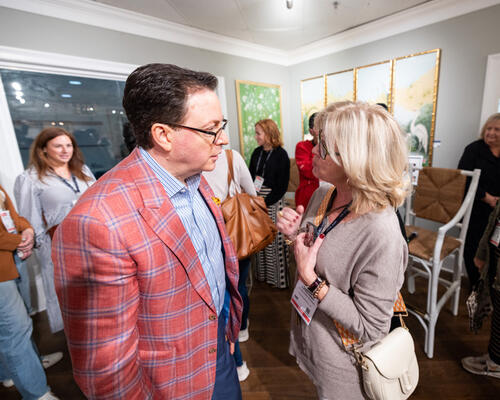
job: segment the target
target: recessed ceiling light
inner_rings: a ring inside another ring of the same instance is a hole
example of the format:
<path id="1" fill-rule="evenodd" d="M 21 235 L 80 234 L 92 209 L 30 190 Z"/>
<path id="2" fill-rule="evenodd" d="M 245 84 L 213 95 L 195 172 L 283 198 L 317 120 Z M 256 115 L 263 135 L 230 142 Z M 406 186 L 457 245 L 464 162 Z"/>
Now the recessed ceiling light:
<path id="1" fill-rule="evenodd" d="M 70 98 L 73 96 L 70 94 L 61 94 L 61 97 L 64 98 Z"/>
<path id="2" fill-rule="evenodd" d="M 59 121 L 59 125 L 62 126 L 64 125 L 64 122 L 61 121 L 60 123 Z"/>
<path id="3" fill-rule="evenodd" d="M 22 90 L 22 87 L 19 82 L 12 82 L 11 85 L 16 91 L 18 91 Z"/>
<path id="4" fill-rule="evenodd" d="M 116 114 L 116 110 L 112 110 L 112 114 Z"/>
<path id="5" fill-rule="evenodd" d="M 24 98 L 20 98 L 22 99 L 19 99 L 19 101 L 21 104 L 25 104 L 26 100 Z"/>
<path id="6" fill-rule="evenodd" d="M 74 85 L 82 85 L 82 82 L 77 80 L 71 80 L 70 79 L 69 84 Z"/>
<path id="7" fill-rule="evenodd" d="M 51 122 L 51 125 L 54 126 L 57 124 L 55 122 Z"/>
<path id="8" fill-rule="evenodd" d="M 50 106 L 50 104 L 49 103 L 45 103 L 44 106 L 45 108 L 49 108 Z"/>

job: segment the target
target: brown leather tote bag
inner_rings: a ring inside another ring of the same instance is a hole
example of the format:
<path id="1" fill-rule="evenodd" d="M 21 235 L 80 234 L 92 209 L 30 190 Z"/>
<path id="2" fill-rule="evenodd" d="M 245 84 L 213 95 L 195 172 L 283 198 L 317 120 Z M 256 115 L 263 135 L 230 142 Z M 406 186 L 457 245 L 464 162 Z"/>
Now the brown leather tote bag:
<path id="1" fill-rule="evenodd" d="M 246 193 L 238 193 L 231 197 L 227 197 L 221 205 L 227 231 L 236 251 L 239 260 L 247 258 L 251 255 L 263 249 L 274 240 L 277 233 L 277 229 L 268 214 L 264 199 L 258 196 L 253 196 Z M 226 150 L 228 165 L 228 188 L 234 179 L 233 174 L 233 162 L 231 150 Z"/>

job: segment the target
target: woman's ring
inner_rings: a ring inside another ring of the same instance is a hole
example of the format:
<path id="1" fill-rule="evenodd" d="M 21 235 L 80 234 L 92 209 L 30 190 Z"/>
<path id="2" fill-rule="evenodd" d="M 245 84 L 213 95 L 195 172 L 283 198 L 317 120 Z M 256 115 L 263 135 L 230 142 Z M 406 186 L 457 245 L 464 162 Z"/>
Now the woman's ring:
<path id="1" fill-rule="evenodd" d="M 282 211 L 279 211 L 278 214 L 278 215 L 281 219 L 284 215 Z"/>

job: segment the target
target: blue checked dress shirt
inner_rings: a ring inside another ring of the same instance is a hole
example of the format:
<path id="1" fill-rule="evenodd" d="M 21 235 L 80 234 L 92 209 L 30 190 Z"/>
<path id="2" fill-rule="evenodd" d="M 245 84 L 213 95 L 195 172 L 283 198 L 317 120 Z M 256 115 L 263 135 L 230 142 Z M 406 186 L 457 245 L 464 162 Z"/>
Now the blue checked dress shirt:
<path id="1" fill-rule="evenodd" d="M 200 173 L 186 179 L 186 186 L 168 172 L 143 148 L 139 148 L 141 155 L 154 172 L 168 195 L 188 234 L 199 258 L 211 291 L 212 299 L 218 314 L 222 311 L 224 304 L 224 298 L 226 290 L 226 282 L 222 244 L 217 226 L 214 218 L 204 199 L 198 190 L 201 178 Z"/>

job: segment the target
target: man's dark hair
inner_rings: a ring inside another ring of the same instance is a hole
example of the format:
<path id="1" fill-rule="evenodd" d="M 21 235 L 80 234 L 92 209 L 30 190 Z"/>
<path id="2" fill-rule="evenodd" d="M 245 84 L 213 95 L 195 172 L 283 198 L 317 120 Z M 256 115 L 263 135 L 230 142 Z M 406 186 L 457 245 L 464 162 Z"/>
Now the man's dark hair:
<path id="1" fill-rule="evenodd" d="M 186 105 L 189 95 L 199 90 L 208 89 L 214 91 L 217 86 L 217 78 L 210 73 L 193 71 L 170 64 L 162 64 L 156 63 L 141 66 L 132 72 L 127 79 L 124 90 L 123 105 L 137 141 L 137 145 L 147 149 L 151 148 L 153 144 L 150 132 L 152 125 L 156 123 L 181 123 L 187 112 Z"/>
<path id="2" fill-rule="evenodd" d="M 125 144 L 129 153 L 133 151 L 136 146 L 136 139 L 134 134 L 130 123 L 126 121 L 123 125 L 122 130 L 122 134 L 124 141 Z"/>
<path id="3" fill-rule="evenodd" d="M 317 114 L 317 112 L 313 113 L 309 118 L 308 125 L 309 125 L 309 129 L 314 129 L 314 121 Z"/>

